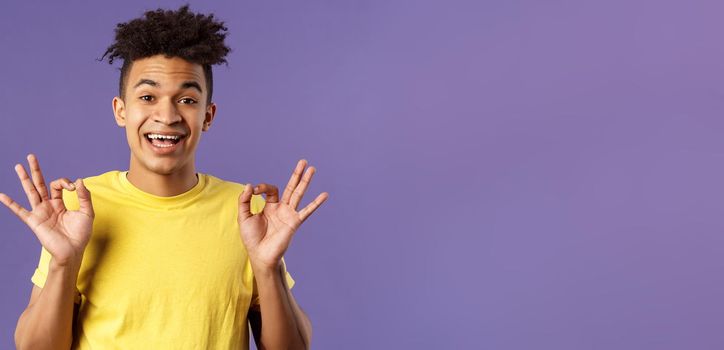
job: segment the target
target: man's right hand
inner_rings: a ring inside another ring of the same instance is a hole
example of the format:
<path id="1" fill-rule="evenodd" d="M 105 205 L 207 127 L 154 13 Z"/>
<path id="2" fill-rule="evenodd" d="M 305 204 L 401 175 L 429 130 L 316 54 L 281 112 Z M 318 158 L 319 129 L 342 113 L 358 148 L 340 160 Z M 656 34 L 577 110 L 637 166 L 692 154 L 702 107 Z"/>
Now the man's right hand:
<path id="1" fill-rule="evenodd" d="M 51 262 L 54 266 L 79 268 L 85 248 L 91 236 L 94 213 L 91 200 L 91 195 L 81 179 L 71 182 L 66 178 L 58 179 L 50 183 L 50 194 L 47 188 L 38 162 L 35 156 L 31 154 L 27 157 L 31 169 L 32 179 L 21 164 L 16 164 L 15 169 L 32 208 L 31 212 L 24 208 L 4 193 L 0 193 L 0 201 L 30 227 L 42 245 L 52 256 Z M 79 205 L 79 211 L 67 210 L 62 198 L 62 188 L 71 191 L 77 190 Z"/>

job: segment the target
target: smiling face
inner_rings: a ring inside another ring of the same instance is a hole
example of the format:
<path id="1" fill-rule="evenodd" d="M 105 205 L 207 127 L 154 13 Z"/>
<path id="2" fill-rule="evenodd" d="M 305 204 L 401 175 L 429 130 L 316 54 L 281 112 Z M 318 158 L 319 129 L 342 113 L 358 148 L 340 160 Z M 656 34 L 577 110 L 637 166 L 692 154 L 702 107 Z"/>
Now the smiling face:
<path id="1" fill-rule="evenodd" d="M 194 156 L 202 131 L 207 131 L 214 117 L 216 106 L 212 103 L 207 104 L 206 82 L 202 66 L 177 57 L 167 58 L 162 54 L 134 61 L 128 74 L 123 98 L 115 97 L 113 103 L 115 118 L 118 125 L 125 128 L 127 140 L 131 151 L 130 171 L 142 175 L 166 175 L 195 176 L 195 167 Z"/>

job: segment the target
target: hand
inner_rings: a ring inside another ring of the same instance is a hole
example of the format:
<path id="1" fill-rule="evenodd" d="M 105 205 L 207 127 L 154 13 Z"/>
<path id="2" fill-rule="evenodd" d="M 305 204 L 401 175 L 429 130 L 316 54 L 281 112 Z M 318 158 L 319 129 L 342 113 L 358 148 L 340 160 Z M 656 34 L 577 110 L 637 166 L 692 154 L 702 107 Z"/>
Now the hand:
<path id="1" fill-rule="evenodd" d="M 276 268 L 280 262 L 289 245 L 293 235 L 297 229 L 328 197 L 328 193 L 324 192 L 318 195 L 314 200 L 301 210 L 296 210 L 315 172 L 315 167 L 310 167 L 304 172 L 307 162 L 300 159 L 285 189 L 280 202 L 277 187 L 267 184 L 260 184 L 252 189 L 251 184 L 247 184 L 239 198 L 239 210 L 238 219 L 241 237 L 246 247 L 252 266 L 271 269 Z M 251 194 L 257 194 L 266 193 L 266 203 L 263 210 L 259 213 L 252 215 L 250 209 Z"/>
<path id="2" fill-rule="evenodd" d="M 83 252 L 91 236 L 94 213 L 91 201 L 91 195 L 80 178 L 73 183 L 65 178 L 57 179 L 50 184 L 51 191 L 49 195 L 39 164 L 35 156 L 31 154 L 27 158 L 31 169 L 32 181 L 21 164 L 16 164 L 15 169 L 24 190 L 32 207 L 32 211 L 28 211 L 5 194 L 0 193 L 0 201 L 29 226 L 45 249 L 50 253 L 53 258 L 51 262 L 57 266 L 66 266 L 70 264 L 78 268 L 82 259 Z M 79 211 L 68 211 L 62 199 L 62 188 L 71 191 L 78 190 Z"/>

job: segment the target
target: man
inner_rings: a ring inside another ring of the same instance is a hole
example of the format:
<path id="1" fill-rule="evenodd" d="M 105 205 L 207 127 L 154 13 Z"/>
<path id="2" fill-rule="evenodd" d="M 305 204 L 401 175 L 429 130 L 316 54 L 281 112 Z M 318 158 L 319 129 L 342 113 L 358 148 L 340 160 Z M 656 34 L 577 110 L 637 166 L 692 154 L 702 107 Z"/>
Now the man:
<path id="1" fill-rule="evenodd" d="M 0 200 L 32 229 L 42 245 L 40 261 L 32 279 L 34 284 L 29 304 L 19 319 L 14 339 L 18 349 L 118 348 L 219 349 L 248 348 L 248 324 L 260 349 L 310 348 L 311 322 L 297 304 L 290 290 L 293 281 L 286 271 L 283 257 L 297 228 L 329 197 L 325 192 L 300 210 L 299 205 L 316 169 L 300 160 L 280 198 L 277 188 L 269 184 L 241 185 L 195 172 L 195 152 L 202 133 L 211 127 L 216 110 L 212 97 L 212 65 L 222 63 L 229 50 L 224 44 L 226 27 L 212 16 L 194 14 L 185 6 L 176 11 L 151 10 L 142 17 L 117 26 L 115 42 L 106 53 L 110 61 L 122 59 L 119 95 L 112 100 L 116 124 L 125 129 L 130 151 L 129 171 L 113 171 L 76 181 L 60 178 L 46 185 L 38 160 L 29 154 L 30 176 L 20 163 L 15 168 L 32 208 L 28 211 L 3 193 Z"/>

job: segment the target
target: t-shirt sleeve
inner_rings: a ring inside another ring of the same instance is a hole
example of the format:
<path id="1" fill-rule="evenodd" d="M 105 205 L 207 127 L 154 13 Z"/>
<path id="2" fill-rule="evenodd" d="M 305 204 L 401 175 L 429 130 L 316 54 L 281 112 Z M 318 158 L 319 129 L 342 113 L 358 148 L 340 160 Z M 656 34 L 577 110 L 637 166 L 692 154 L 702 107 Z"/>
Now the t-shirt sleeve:
<path id="1" fill-rule="evenodd" d="M 285 277 L 288 289 L 289 288 L 290 289 L 294 286 L 295 282 L 290 273 L 287 271 L 285 262 L 283 258 L 282 259 L 282 267 L 283 273 Z"/>
<path id="2" fill-rule="evenodd" d="M 49 264 L 51 257 L 50 253 L 44 248 L 42 246 L 38 265 L 36 268 L 34 273 L 31 278 L 32 283 L 41 288 L 43 288 L 45 284 L 47 277 Z"/>
<path id="3" fill-rule="evenodd" d="M 32 283 L 41 288 L 44 287 L 47 277 L 51 255 L 44 247 L 41 247 L 41 251 L 38 265 L 31 278 Z M 76 193 L 71 191 L 63 190 L 62 197 L 65 205 L 68 210 L 79 210 L 79 205 Z"/>

